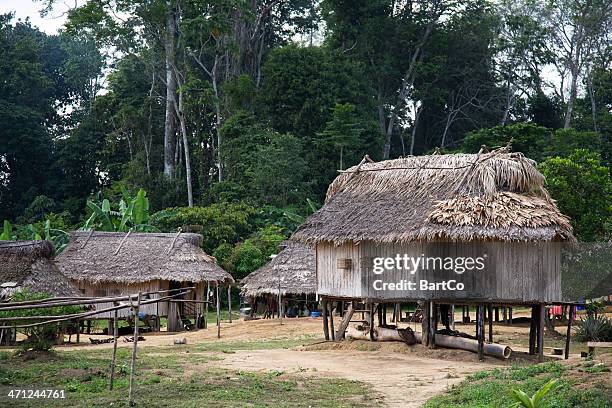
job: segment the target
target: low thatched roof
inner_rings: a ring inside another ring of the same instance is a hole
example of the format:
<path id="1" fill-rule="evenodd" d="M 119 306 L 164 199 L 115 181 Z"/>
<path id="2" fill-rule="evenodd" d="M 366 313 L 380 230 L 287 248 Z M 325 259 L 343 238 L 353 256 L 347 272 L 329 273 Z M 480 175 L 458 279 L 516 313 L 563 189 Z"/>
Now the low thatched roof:
<path id="1" fill-rule="evenodd" d="M 48 241 L 0 241 L 0 299 L 5 299 L 10 297 L 12 293 L 27 289 L 33 292 L 43 292 L 55 297 L 60 296 L 79 296 L 80 292 L 66 277 L 62 275 L 52 258 L 54 251 L 53 244 Z"/>
<path id="2" fill-rule="evenodd" d="M 518 153 L 509 153 L 507 147 L 490 152 L 474 154 L 429 155 L 376 162 L 364 162 L 347 170 L 337 177 L 329 187 L 324 207 L 309 218 L 291 237 L 311 244 L 326 241 L 338 244 L 349 241 L 357 242 L 366 240 L 381 243 L 439 240 L 465 240 L 486 239 L 508 241 L 573 240 L 572 229 L 568 218 L 561 214 L 544 187 L 544 177 L 535 166 L 535 162 Z"/>
<path id="3" fill-rule="evenodd" d="M 268 263 L 250 274 L 245 278 L 241 282 L 242 293 L 246 296 L 256 297 L 265 294 L 273 294 L 278 295 L 279 289 L 279 277 L 280 279 L 281 295 L 292 294 L 316 294 L 315 255 L 314 249 L 303 244 L 296 242 L 287 241 L 282 244 L 283 250 Z"/>
<path id="4" fill-rule="evenodd" d="M 214 257 L 207 255 L 200 247 L 202 240 L 201 235 L 190 233 L 125 233 L 78 231 L 71 234 L 69 246 L 57 257 L 59 269 L 68 277 L 76 281 L 95 284 L 107 282 L 130 284 L 158 280 L 171 280 L 181 282 L 233 282 L 232 276 L 218 266 Z"/>

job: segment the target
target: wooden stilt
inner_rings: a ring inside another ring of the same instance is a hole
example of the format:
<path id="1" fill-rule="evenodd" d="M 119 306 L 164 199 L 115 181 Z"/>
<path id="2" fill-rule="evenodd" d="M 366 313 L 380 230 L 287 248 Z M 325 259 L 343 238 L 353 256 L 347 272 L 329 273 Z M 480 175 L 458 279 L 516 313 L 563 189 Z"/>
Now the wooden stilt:
<path id="1" fill-rule="evenodd" d="M 118 310 L 114 310 L 114 322 L 113 345 L 113 349 L 111 362 L 110 375 L 109 390 L 113 389 L 114 378 L 115 374 L 116 360 L 117 342 L 118 338 Z M 118 306 L 118 302 L 114 302 L 114 306 Z"/>
<path id="2" fill-rule="evenodd" d="M 543 303 L 538 306 L 538 334 L 537 338 L 538 356 L 538 362 L 542 362 L 544 354 L 544 345 L 543 347 L 544 339 L 544 327 L 545 307 Z"/>
<path id="3" fill-rule="evenodd" d="M 383 305 L 378 303 L 377 310 L 378 326 L 383 326 Z"/>
<path id="4" fill-rule="evenodd" d="M 503 323 L 505 324 L 509 323 L 508 322 L 507 307 L 504 306 L 502 310 L 503 310 Z"/>
<path id="5" fill-rule="evenodd" d="M 508 312 L 508 318 L 509 322 L 508 322 L 511 326 L 512 324 L 513 316 L 512 318 L 513 308 L 511 307 L 509 307 Z"/>
<path id="6" fill-rule="evenodd" d="M 231 285 L 228 285 L 227 292 L 228 304 L 229 322 L 230 323 L 232 323 L 232 316 L 231 297 Z"/>
<path id="7" fill-rule="evenodd" d="M 370 303 L 370 308 L 369 319 L 370 329 L 369 327 L 370 332 L 369 333 L 371 342 L 372 341 L 374 341 L 374 319 L 375 305 L 374 303 Z"/>
<path id="8" fill-rule="evenodd" d="M 354 302 L 350 302 L 345 314 L 344 315 L 337 332 L 335 337 L 338 341 L 345 338 L 345 332 L 349 325 L 351 320 L 354 313 L 355 306 L 355 302 L 353 301 Z"/>
<path id="9" fill-rule="evenodd" d="M 323 322 L 324 336 L 326 341 L 330 340 L 328 321 L 328 311 L 327 300 L 323 299 L 321 301 L 321 305 L 323 317 Z"/>
<path id="10" fill-rule="evenodd" d="M 536 347 L 537 327 L 538 315 L 537 317 L 538 310 L 537 306 L 531 306 L 531 317 L 530 321 L 529 340 L 529 354 L 533 356 L 536 352 Z"/>
<path id="11" fill-rule="evenodd" d="M 206 301 L 205 306 L 204 322 L 204 326 L 205 330 L 207 328 L 208 316 L 209 307 L 210 295 L 210 283 L 211 282 L 207 281 L 206 290 L 206 296 L 205 294 L 204 300 Z"/>
<path id="12" fill-rule="evenodd" d="M 495 322 L 499 322 L 499 308 L 497 305 L 495 308 Z"/>
<path id="13" fill-rule="evenodd" d="M 139 310 L 141 297 L 141 293 L 139 291 L 136 305 L 132 307 L 134 314 L 134 328 L 133 349 L 132 353 L 130 375 L 128 397 L 129 395 L 129 405 L 134 406 L 133 392 L 134 388 L 135 366 L 139 333 Z"/>
<path id="14" fill-rule="evenodd" d="M 333 309 L 334 302 L 332 301 L 330 302 L 329 303 L 329 315 L 330 321 L 329 319 L 330 325 L 330 331 L 332 339 L 332 341 L 335 341 L 336 339 L 336 335 L 334 329 L 334 324 L 333 319 L 334 307 Z"/>
<path id="15" fill-rule="evenodd" d="M 482 361 L 484 360 L 484 305 L 478 305 L 477 308 L 476 329 L 478 342 L 478 352 L 479 360 Z"/>
<path id="16" fill-rule="evenodd" d="M 489 324 L 488 331 L 488 339 L 489 343 L 493 343 L 493 325 L 492 306 L 490 305 L 488 305 L 488 314 L 489 318 L 488 323 Z"/>
<path id="17" fill-rule="evenodd" d="M 220 303 L 219 288 L 219 284 L 217 281 L 216 286 L 216 318 L 217 334 L 217 338 L 220 338 L 221 321 L 220 316 Z"/>
<path id="18" fill-rule="evenodd" d="M 455 331 L 455 306 L 453 303 L 450 308 L 450 325 L 452 330 Z"/>
<path id="19" fill-rule="evenodd" d="M 437 330 L 438 314 L 437 308 L 435 302 L 429 302 L 429 307 L 430 311 L 429 316 L 430 320 L 429 329 L 429 334 L 428 347 L 433 349 L 435 346 L 435 335 Z"/>
<path id="20" fill-rule="evenodd" d="M 565 351 L 564 358 L 567 359 L 569 358 L 570 344 L 571 336 L 571 332 L 573 321 L 575 317 L 575 307 L 573 306 L 569 306 L 569 314 L 567 330 L 565 347 Z"/>
<path id="21" fill-rule="evenodd" d="M 422 322 L 421 339 L 422 339 L 421 343 L 426 346 L 430 345 L 429 344 L 430 318 L 430 307 L 429 302 L 424 302 L 424 306 L 422 312 Z"/>

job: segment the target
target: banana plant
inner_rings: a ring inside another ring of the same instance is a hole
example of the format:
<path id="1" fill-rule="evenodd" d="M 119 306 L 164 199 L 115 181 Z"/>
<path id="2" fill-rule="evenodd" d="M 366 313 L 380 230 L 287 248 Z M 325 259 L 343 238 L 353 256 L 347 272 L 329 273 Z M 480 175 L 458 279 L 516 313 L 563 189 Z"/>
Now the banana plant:
<path id="1" fill-rule="evenodd" d="M 552 391 L 556 390 L 558 388 L 557 384 L 558 380 L 556 379 L 552 379 L 545 384 L 530 398 L 523 390 L 512 389 L 512 396 L 517 402 L 511 407 L 516 408 L 520 407 L 529 408 L 541 408 L 543 405 L 543 401 L 546 396 Z"/>
<path id="2" fill-rule="evenodd" d="M 87 201 L 87 206 L 92 212 L 81 229 L 86 230 L 95 229 L 101 231 L 109 231 L 126 232 L 130 230 L 139 231 L 157 231 L 156 228 L 148 224 L 149 218 L 149 202 L 146 193 L 143 189 L 139 190 L 135 197 L 131 197 L 123 187 L 122 192 L 123 197 L 117 205 L 118 211 L 114 211 L 109 200 L 105 198 L 99 205 L 91 201 Z"/>

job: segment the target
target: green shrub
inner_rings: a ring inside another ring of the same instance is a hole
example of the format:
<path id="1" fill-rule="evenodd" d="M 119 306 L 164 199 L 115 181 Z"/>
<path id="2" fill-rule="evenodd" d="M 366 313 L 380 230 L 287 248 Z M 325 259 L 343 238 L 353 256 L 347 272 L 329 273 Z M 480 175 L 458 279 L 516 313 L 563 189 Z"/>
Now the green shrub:
<path id="1" fill-rule="evenodd" d="M 576 335 L 576 339 L 583 342 L 590 341 L 612 341 L 612 319 L 606 317 L 602 315 L 596 317 L 592 315 L 585 318 L 581 318 L 580 322 L 578 325 Z"/>

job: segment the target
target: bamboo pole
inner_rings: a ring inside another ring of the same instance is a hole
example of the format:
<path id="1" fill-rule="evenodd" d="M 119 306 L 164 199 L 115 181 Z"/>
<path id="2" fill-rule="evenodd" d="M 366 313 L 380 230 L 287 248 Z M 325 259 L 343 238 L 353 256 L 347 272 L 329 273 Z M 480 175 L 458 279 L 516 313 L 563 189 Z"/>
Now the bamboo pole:
<path id="1" fill-rule="evenodd" d="M 122 305 L 116 306 L 98 310 L 95 310 L 78 314 L 58 316 L 46 316 L 52 319 L 36 323 L 22 325 L 0 326 L 0 329 L 25 328 L 34 327 L 42 325 L 61 322 L 70 320 L 79 319 L 93 315 L 100 314 L 130 307 L 130 304 L 124 304 Z M 149 304 L 161 301 L 165 301 L 174 297 L 182 295 L 188 292 L 180 292 L 176 294 L 167 296 L 161 298 L 153 299 L 141 302 L 141 305 Z M 15 320 L 21 320 L 18 316 Z"/>
<path id="2" fill-rule="evenodd" d="M 112 303 L 116 301 L 128 301 L 135 295 L 124 295 L 126 296 L 94 298 L 76 298 L 79 300 L 69 301 L 60 301 L 56 302 L 52 298 L 35 301 L 0 303 L 0 310 L 7 311 L 43 308 L 48 308 L 60 306 L 68 306 L 87 305 L 103 303 Z M 142 293 L 142 296 L 165 293 L 169 292 L 186 291 L 182 293 L 186 293 L 190 290 L 194 290 L 196 287 L 186 287 L 186 288 L 148 292 Z"/>
<path id="3" fill-rule="evenodd" d="M 216 316 L 217 334 L 217 338 L 221 338 L 220 333 L 221 324 L 220 317 L 220 305 L 219 288 L 219 284 L 217 281 L 216 286 Z"/>
<path id="4" fill-rule="evenodd" d="M 139 332 L 138 328 L 139 320 L 139 311 L 141 300 L 141 294 L 139 292 L 136 306 L 133 307 L 134 315 L 134 330 L 133 349 L 131 361 L 130 377 L 129 384 L 129 405 L 134 406 L 133 394 L 135 370 L 135 365 L 137 352 L 137 348 Z"/>
<path id="5" fill-rule="evenodd" d="M 118 310 L 114 310 L 114 317 L 113 348 L 111 364 L 109 390 L 113 390 L 114 377 L 115 373 L 116 361 L 117 343 L 118 337 Z"/>

